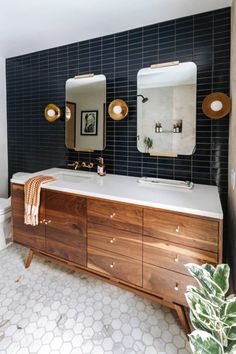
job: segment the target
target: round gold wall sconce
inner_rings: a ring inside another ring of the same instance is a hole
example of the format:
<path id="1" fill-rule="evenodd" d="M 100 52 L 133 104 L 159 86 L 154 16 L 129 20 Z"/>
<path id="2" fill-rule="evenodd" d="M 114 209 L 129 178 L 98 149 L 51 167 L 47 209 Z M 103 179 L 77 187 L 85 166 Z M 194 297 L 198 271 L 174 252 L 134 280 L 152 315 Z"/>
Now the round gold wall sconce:
<path id="1" fill-rule="evenodd" d="M 225 117 L 230 112 L 231 108 L 231 101 L 229 97 L 225 94 L 220 92 L 217 92 L 207 95 L 203 101 L 202 106 L 203 113 L 208 117 L 212 119 L 219 119 Z"/>
<path id="2" fill-rule="evenodd" d="M 51 123 L 56 121 L 57 120 L 61 117 L 61 109 L 56 105 L 51 103 L 46 106 L 44 111 L 45 119 L 49 122 Z"/>
<path id="3" fill-rule="evenodd" d="M 124 101 L 121 99 L 115 99 L 109 104 L 108 111 L 110 117 L 114 120 L 118 121 L 123 119 L 127 116 L 128 112 L 128 106 L 125 101 Z"/>

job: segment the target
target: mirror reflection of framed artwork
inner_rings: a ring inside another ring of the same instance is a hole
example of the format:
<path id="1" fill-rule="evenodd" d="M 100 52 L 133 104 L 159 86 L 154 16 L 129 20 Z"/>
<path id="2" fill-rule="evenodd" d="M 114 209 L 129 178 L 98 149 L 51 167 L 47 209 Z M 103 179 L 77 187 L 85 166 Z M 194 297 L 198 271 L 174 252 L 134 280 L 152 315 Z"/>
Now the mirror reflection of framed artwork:
<path id="1" fill-rule="evenodd" d="M 91 135 L 95 136 L 97 135 L 98 117 L 98 110 L 92 110 L 88 111 L 81 111 L 81 135 Z"/>
<path id="2" fill-rule="evenodd" d="M 72 102 L 76 104 L 76 110 L 69 104 L 65 113 L 66 116 L 65 121 L 65 138 L 66 146 L 75 150 L 85 151 L 92 150 L 96 150 L 100 151 L 105 149 L 106 143 L 106 78 L 104 74 L 96 75 L 90 74 L 92 75 L 80 75 L 70 78 L 66 81 L 66 102 L 72 103 Z M 73 126 L 71 120 L 72 122 L 73 111 L 75 114 L 75 123 Z"/>

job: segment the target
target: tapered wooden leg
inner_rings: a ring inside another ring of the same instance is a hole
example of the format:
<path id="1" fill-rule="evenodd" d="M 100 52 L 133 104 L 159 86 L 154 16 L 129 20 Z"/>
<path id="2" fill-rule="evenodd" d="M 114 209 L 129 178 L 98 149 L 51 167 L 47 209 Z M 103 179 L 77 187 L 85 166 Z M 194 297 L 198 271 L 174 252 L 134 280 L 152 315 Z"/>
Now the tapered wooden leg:
<path id="1" fill-rule="evenodd" d="M 25 263 L 25 268 L 29 268 L 30 265 L 33 258 L 34 253 L 32 253 L 34 252 L 30 249 L 26 258 Z"/>
<path id="2" fill-rule="evenodd" d="M 186 315 L 184 306 L 179 305 L 175 304 L 175 309 L 177 313 L 180 323 L 186 335 L 190 334 L 191 330 L 189 324 L 188 319 Z"/>

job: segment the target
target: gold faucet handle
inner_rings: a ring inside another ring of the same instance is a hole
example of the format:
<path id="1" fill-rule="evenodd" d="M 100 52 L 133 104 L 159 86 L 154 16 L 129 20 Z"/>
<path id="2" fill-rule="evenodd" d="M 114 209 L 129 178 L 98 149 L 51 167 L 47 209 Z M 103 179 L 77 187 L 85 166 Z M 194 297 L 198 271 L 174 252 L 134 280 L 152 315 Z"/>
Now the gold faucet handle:
<path id="1" fill-rule="evenodd" d="M 82 167 L 85 168 L 91 169 L 95 166 L 94 165 L 91 161 L 90 163 L 82 162 Z"/>
<path id="2" fill-rule="evenodd" d="M 68 163 L 67 166 L 70 167 L 74 167 L 74 169 L 77 169 L 79 167 L 79 163 L 80 162 L 76 161 L 72 163 Z"/>

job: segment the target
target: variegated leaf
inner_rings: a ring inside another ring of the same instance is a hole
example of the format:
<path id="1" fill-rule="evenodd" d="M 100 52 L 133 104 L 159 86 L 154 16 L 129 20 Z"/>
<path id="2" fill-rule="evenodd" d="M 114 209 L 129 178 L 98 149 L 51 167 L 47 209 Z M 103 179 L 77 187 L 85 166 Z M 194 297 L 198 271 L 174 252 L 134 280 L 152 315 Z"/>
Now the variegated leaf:
<path id="1" fill-rule="evenodd" d="M 210 276 L 213 277 L 214 273 L 216 268 L 210 264 L 206 263 L 207 264 L 203 264 L 202 267 L 209 272 Z"/>
<path id="2" fill-rule="evenodd" d="M 225 313 L 225 315 L 233 317 L 236 317 L 236 297 L 232 298 L 228 300 L 227 300 L 224 313 Z"/>
<path id="3" fill-rule="evenodd" d="M 190 341 L 190 346 L 194 354 L 224 354 L 224 350 L 220 342 L 215 339 L 212 335 L 206 332 L 198 330 L 196 330 L 191 333 L 189 337 Z"/>
<path id="4" fill-rule="evenodd" d="M 201 286 L 210 294 L 217 295 L 215 294 L 222 295 L 223 295 L 223 292 L 216 282 L 211 279 L 209 272 L 200 266 L 192 263 L 190 263 L 185 265 L 188 270 L 193 277 L 197 280 L 200 286 Z"/>
<path id="5" fill-rule="evenodd" d="M 213 276 L 213 279 L 221 289 L 225 295 L 229 288 L 229 279 L 230 269 L 228 265 L 226 264 L 219 264 L 217 266 Z"/>

